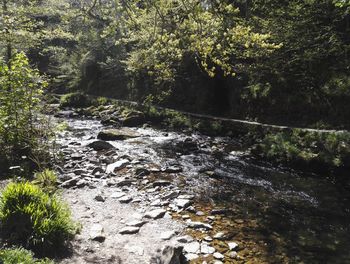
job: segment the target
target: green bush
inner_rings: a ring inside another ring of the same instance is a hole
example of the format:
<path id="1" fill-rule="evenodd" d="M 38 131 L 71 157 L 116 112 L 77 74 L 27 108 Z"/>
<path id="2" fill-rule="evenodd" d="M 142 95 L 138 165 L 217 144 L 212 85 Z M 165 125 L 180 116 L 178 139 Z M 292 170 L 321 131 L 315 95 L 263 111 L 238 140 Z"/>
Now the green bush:
<path id="1" fill-rule="evenodd" d="M 34 179 L 33 183 L 37 185 L 43 189 L 46 192 L 50 194 L 52 194 L 56 192 L 57 188 L 57 176 L 55 172 L 51 170 L 47 169 L 44 170 L 44 171 L 36 173 L 34 177 Z"/>
<path id="2" fill-rule="evenodd" d="M 76 93 L 71 93 L 63 95 L 60 100 L 60 107 L 87 107 L 92 105 L 92 100 L 86 95 L 80 92 L 74 92 Z"/>
<path id="3" fill-rule="evenodd" d="M 63 247 L 73 237 L 76 232 L 76 225 L 71 219 L 70 211 L 66 204 L 60 201 L 57 196 L 51 196 L 43 191 L 37 186 L 28 182 L 20 182 L 18 183 L 11 183 L 7 185 L 2 194 L 0 202 L 0 219 L 2 228 L 9 243 L 16 244 L 31 248 L 37 253 L 46 254 L 50 254 L 58 249 Z"/>
<path id="4" fill-rule="evenodd" d="M 46 259 L 40 260 L 34 258 L 32 252 L 24 249 L 22 248 L 14 248 L 12 249 L 4 249 L 0 250 L 0 263 L 5 264 L 52 264 L 54 263 L 50 260 Z"/>
<path id="5" fill-rule="evenodd" d="M 266 135 L 258 147 L 258 153 L 266 158 L 282 162 L 302 162 L 307 163 L 314 162 L 325 165 L 329 167 L 350 167 L 350 133 L 345 132 L 341 133 L 329 133 L 307 132 L 296 129 L 291 131 Z"/>

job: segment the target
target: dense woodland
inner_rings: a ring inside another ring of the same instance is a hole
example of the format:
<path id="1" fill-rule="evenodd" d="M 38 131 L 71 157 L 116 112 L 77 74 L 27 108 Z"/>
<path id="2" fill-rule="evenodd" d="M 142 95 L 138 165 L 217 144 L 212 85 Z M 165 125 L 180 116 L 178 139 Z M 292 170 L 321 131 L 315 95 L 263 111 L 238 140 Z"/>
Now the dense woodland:
<path id="1" fill-rule="evenodd" d="M 235 144 L 257 160 L 269 161 L 319 173 L 340 173 L 325 177 L 338 180 L 350 166 L 350 0 L 75 0 L 0 0 L 0 177 L 14 177 L 14 181 L 1 191 L 0 204 L 0 263 L 52 263 L 49 259 L 33 260 L 33 253 L 22 248 L 12 249 L 12 244 L 32 250 L 36 257 L 56 257 L 58 250 L 67 246 L 81 227 L 71 219 L 69 208 L 60 198 L 56 173 L 51 169 L 65 158 L 56 149 L 55 136 L 62 128 L 49 122 L 50 107 L 78 107 L 77 114 L 102 120 L 103 125 L 116 125 L 120 120 L 127 126 L 160 125 L 164 128 L 191 132 L 195 130 L 212 137 L 224 135 L 236 139 Z M 249 129 L 239 133 L 220 119 L 198 120 L 168 108 L 213 116 L 225 117 L 291 127 L 278 132 L 257 128 L 254 132 Z M 139 102 L 135 110 L 116 103 L 112 98 Z M 179 148 L 196 147 L 199 143 L 187 138 Z M 221 157 L 217 145 L 211 147 L 212 157 Z M 214 171 L 205 171 L 210 178 L 218 177 Z"/>
<path id="2" fill-rule="evenodd" d="M 3 0 L 1 16 L 1 48 L 4 62 L 19 51 L 25 51 L 31 63 L 52 80 L 50 90 L 58 93 L 81 90 L 88 93 L 155 103 L 193 111 L 280 124 L 289 124 L 307 127 L 346 127 L 350 116 L 348 104 L 349 100 L 349 2 L 345 0 L 295 1 L 263 0 L 215 1 L 182 0 L 176 1 L 123 1 L 101 0 L 19 1 Z"/>

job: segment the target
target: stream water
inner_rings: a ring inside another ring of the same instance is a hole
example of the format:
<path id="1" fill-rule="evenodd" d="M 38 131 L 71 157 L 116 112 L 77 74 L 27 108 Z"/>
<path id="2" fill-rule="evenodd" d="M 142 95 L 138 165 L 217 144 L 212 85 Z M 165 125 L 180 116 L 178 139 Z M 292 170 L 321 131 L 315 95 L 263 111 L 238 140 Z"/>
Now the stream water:
<path id="1" fill-rule="evenodd" d="M 214 207 L 224 207 L 230 209 L 230 213 L 222 218 L 222 226 L 217 229 L 233 233 L 236 239 L 247 241 L 246 247 L 257 259 L 255 263 L 267 262 L 272 263 L 350 263 L 350 190 L 349 186 L 318 175 L 307 174 L 274 167 L 268 164 L 260 164 L 239 149 L 234 139 L 224 138 L 213 138 L 197 134 L 167 131 L 150 128 L 133 128 L 142 136 L 124 141 L 115 141 L 111 142 L 118 150 L 120 156 L 126 155 L 135 160 L 142 160 L 151 163 L 160 168 L 167 166 L 174 166 L 182 168 L 181 177 L 174 179 L 181 186 L 196 195 L 199 206 L 209 210 Z M 78 142 L 85 145 L 92 142 L 103 127 L 97 120 L 63 119 L 59 121 L 68 123 L 68 130 L 61 133 L 57 139 L 58 143 L 68 145 L 72 142 Z"/>

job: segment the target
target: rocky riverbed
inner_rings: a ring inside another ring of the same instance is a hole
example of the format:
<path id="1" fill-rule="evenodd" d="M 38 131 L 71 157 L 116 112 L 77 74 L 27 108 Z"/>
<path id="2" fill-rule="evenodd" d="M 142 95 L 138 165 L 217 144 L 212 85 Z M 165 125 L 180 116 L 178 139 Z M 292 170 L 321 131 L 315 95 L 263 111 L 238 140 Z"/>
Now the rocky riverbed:
<path id="1" fill-rule="evenodd" d="M 127 128 L 102 120 L 85 118 L 70 111 L 60 113 L 55 122 L 66 128 L 57 135 L 57 140 L 62 156 L 56 167 L 65 199 L 69 202 L 74 216 L 82 225 L 82 230 L 73 243 L 73 251 L 71 256 L 60 262 L 65 263 L 184 263 L 188 261 L 195 263 L 322 263 L 321 259 L 327 259 L 328 263 L 347 263 L 350 257 L 346 249 L 349 245 L 349 210 L 345 187 L 312 176 L 270 167 L 266 164 L 260 164 L 251 159 L 240 147 L 240 143 L 229 138 L 205 136 L 187 131 L 178 132 L 155 129 L 138 123 L 128 124 L 140 126 Z"/>

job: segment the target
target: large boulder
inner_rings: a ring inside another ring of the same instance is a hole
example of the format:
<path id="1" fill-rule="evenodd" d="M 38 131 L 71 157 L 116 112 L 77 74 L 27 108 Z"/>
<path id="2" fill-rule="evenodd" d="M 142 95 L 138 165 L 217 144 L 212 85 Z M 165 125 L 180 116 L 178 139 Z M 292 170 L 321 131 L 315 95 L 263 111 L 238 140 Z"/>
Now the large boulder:
<path id="1" fill-rule="evenodd" d="M 128 111 L 124 111 L 121 118 L 121 123 L 122 121 L 123 126 L 131 127 L 135 127 L 143 125 L 146 122 L 144 113 L 140 112 L 141 111 L 130 110 Z"/>
<path id="2" fill-rule="evenodd" d="M 101 140 L 111 141 L 118 140 L 125 140 L 127 139 L 139 137 L 140 135 L 136 132 L 130 129 L 122 128 L 124 129 L 109 129 L 101 131 L 98 135 L 97 138 Z"/>

